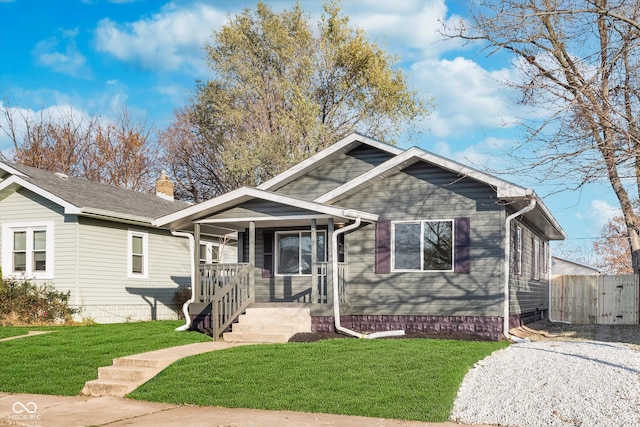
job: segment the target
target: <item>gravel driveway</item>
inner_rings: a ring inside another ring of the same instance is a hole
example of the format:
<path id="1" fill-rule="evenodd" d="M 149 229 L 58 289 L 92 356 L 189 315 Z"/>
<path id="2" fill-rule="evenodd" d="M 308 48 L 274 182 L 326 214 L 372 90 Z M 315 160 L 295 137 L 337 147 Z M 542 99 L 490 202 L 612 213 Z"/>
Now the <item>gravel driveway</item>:
<path id="1" fill-rule="evenodd" d="M 533 426 L 640 426 L 640 326 L 576 326 L 541 324 L 533 328 L 537 333 L 529 334 L 533 342 L 513 345 L 495 353 L 480 362 L 467 374 L 459 391 L 452 414 L 452 419 L 462 423 L 526 427 Z"/>

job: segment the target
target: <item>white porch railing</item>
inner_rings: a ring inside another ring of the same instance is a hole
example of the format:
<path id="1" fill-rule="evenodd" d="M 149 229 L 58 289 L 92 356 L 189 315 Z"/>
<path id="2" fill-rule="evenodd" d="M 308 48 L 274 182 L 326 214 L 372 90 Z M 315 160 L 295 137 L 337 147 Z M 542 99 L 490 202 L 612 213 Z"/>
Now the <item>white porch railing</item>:
<path id="1" fill-rule="evenodd" d="M 329 262 L 316 262 L 317 282 L 317 300 L 311 301 L 314 303 L 326 304 L 331 302 L 329 297 L 330 293 L 328 276 L 327 275 Z M 347 301 L 348 263 L 338 263 L 338 295 L 340 303 L 346 303 Z"/>

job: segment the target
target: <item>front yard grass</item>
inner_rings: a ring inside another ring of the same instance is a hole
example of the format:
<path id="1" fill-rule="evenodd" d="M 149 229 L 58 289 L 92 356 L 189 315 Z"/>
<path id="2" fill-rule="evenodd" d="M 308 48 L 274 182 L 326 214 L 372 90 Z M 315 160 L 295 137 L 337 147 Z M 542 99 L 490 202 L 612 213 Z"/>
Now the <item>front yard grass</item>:
<path id="1" fill-rule="evenodd" d="M 178 361 L 128 396 L 135 399 L 181 404 L 315 412 L 439 422 L 448 420 L 459 387 L 467 371 L 478 361 L 498 349 L 506 347 L 508 343 L 420 339 L 365 340 L 351 339 L 334 339 L 310 343 L 245 346 L 193 356 Z"/>
<path id="2" fill-rule="evenodd" d="M 195 332 L 178 332 L 173 330 L 185 321 L 157 321 L 146 322 L 81 326 L 29 327 L 4 327 L 0 329 L 0 336 L 5 337 L 24 334 L 32 329 L 57 331 L 53 333 L 0 342 L 0 391 L 6 392 L 63 395 L 79 395 L 86 381 L 96 379 L 98 367 L 111 365 L 113 358 L 197 342 L 211 341 L 211 337 Z"/>

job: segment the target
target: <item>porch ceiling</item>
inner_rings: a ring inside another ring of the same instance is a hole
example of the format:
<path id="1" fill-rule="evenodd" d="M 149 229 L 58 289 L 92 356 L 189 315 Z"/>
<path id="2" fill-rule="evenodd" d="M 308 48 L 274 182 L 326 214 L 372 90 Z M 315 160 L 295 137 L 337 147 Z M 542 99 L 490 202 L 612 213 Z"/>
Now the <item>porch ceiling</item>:
<path id="1" fill-rule="evenodd" d="M 250 222 L 255 222 L 256 228 L 271 228 L 294 227 L 300 227 L 309 228 L 312 219 L 316 220 L 317 225 L 322 226 L 328 224 L 330 218 L 333 218 L 335 225 L 346 222 L 344 218 L 320 215 L 314 216 L 276 217 L 271 218 L 267 217 L 241 218 L 232 220 L 228 219 L 203 219 L 194 222 L 201 224 L 203 227 L 222 227 L 236 231 L 243 231 L 248 228 Z"/>

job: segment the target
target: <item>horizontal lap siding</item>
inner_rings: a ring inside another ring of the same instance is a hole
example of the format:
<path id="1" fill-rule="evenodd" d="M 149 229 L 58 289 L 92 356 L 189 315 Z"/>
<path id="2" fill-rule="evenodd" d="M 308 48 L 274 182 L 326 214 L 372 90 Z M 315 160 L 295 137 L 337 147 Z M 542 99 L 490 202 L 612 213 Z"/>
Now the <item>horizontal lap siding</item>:
<path id="1" fill-rule="evenodd" d="M 526 223 L 526 213 L 524 218 L 512 221 L 511 226 L 511 246 L 510 299 L 510 310 L 511 314 L 521 314 L 534 312 L 548 309 L 548 271 L 543 271 L 538 279 L 534 279 L 532 270 L 533 262 L 533 252 L 531 240 L 534 236 L 539 238 L 541 253 L 544 240 L 536 234 L 530 226 Z M 523 233 L 522 262 L 522 274 L 516 275 L 513 268 L 516 255 L 513 244 L 517 226 L 522 227 Z"/>
<path id="2" fill-rule="evenodd" d="M 42 222 L 53 221 L 54 225 L 54 279 L 39 281 L 51 283 L 58 289 L 65 292 L 71 290 L 73 303 L 73 291 L 75 287 L 75 276 L 76 266 L 74 257 L 76 245 L 75 237 L 76 217 L 72 215 L 64 216 L 64 209 L 58 205 L 26 189 L 21 189 L 15 192 L 5 188 L 6 194 L 0 196 L 0 224 L 7 223 Z M 2 256 L 3 247 L 0 251 L 0 260 Z M 2 236 L 0 236 L 0 247 L 2 240 Z"/>
<path id="3" fill-rule="evenodd" d="M 313 215 L 317 213 L 310 211 L 270 201 L 255 200 L 247 202 L 208 218 L 213 219 L 233 219 L 255 217 L 262 217 L 300 215 Z"/>
<path id="4" fill-rule="evenodd" d="M 469 315 L 492 316 L 500 315 L 502 292 L 501 280 L 502 252 L 502 207 L 495 203 L 495 192 L 486 186 L 469 179 L 462 179 L 441 169 L 420 163 L 372 185 L 360 193 L 339 201 L 339 205 L 378 214 L 382 218 L 394 221 L 452 219 L 456 217 L 471 217 L 471 274 L 456 274 L 452 272 L 393 272 L 389 274 L 374 274 L 375 225 L 367 225 L 347 236 L 347 244 L 349 271 L 349 314 L 430 315 Z"/>
<path id="5" fill-rule="evenodd" d="M 171 236 L 168 231 L 143 228 L 91 219 L 80 218 L 80 271 L 81 305 L 109 305 L 146 304 L 150 309 L 159 305 L 172 305 L 175 292 L 179 286 L 188 286 L 190 282 L 190 259 L 187 239 Z M 127 270 L 128 266 L 128 229 L 148 233 L 148 278 L 128 278 Z"/>
<path id="6" fill-rule="evenodd" d="M 390 154 L 372 147 L 366 146 L 361 146 L 344 154 L 334 156 L 331 161 L 322 165 L 307 174 L 277 190 L 277 192 L 296 197 L 302 198 L 308 200 L 312 200 L 334 189 L 380 164 L 392 157 Z"/>

